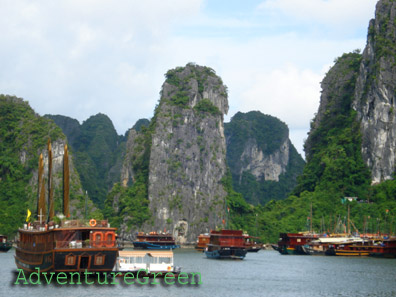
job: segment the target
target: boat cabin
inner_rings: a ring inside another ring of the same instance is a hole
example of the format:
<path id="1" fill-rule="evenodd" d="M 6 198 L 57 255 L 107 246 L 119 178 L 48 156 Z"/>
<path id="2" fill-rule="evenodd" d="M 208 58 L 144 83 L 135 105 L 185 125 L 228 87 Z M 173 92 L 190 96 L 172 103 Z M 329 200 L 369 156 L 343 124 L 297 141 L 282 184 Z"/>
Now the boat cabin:
<path id="1" fill-rule="evenodd" d="M 220 231 L 211 231 L 210 236 L 210 244 L 215 245 L 221 246 L 238 247 L 244 247 L 245 245 L 245 239 L 243 235 L 243 231 L 241 230 L 222 230 Z"/>
<path id="2" fill-rule="evenodd" d="M 174 271 L 174 261 L 173 254 L 172 250 L 162 251 L 154 251 L 136 250 L 131 251 L 119 251 L 119 255 L 115 270 L 123 272 L 136 272 L 142 269 L 146 270 L 147 269 L 149 273 L 158 272 L 163 272 L 165 273 Z"/>
<path id="3" fill-rule="evenodd" d="M 206 234 L 201 234 L 198 236 L 197 243 L 195 247 L 196 250 L 200 251 L 204 251 L 209 243 L 210 241 L 210 236 L 207 232 Z"/>

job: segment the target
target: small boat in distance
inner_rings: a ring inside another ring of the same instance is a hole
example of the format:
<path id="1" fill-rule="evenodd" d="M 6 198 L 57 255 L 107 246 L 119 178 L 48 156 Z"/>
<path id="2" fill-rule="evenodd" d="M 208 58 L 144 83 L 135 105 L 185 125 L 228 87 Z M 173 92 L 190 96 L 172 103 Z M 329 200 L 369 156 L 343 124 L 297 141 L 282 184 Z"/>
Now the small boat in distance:
<path id="1" fill-rule="evenodd" d="M 3 235 L 0 235 L 0 252 L 8 252 L 9 248 L 10 250 L 12 246 L 12 243 L 8 241 L 8 240 L 7 236 Z"/>
<path id="2" fill-rule="evenodd" d="M 139 232 L 136 239 L 133 243 L 134 247 L 138 249 L 155 249 L 153 250 L 160 249 L 160 250 L 167 249 L 167 250 L 172 249 L 178 248 L 181 246 L 175 244 L 175 240 L 171 234 L 167 233 L 163 233 L 151 232 L 147 234 L 148 233 Z"/>
<path id="3" fill-rule="evenodd" d="M 278 250 L 281 254 L 288 255 L 288 254 L 295 255 L 305 255 L 308 253 L 304 250 L 303 246 L 307 244 L 313 240 L 317 239 L 319 236 L 318 234 L 306 233 L 281 233 L 280 236 L 278 243 Z"/>
<path id="4" fill-rule="evenodd" d="M 257 252 L 262 249 L 262 244 L 255 241 L 255 239 L 259 239 L 259 237 L 249 236 L 248 234 L 244 234 L 245 242 L 245 246 L 247 250 L 247 252 Z"/>
<path id="5" fill-rule="evenodd" d="M 331 256 L 369 256 L 371 251 L 371 241 L 352 242 L 348 241 L 349 242 L 345 242 L 335 243 L 328 246 L 330 247 L 326 250 L 325 254 Z"/>
<path id="6" fill-rule="evenodd" d="M 327 236 L 322 236 L 307 243 L 306 245 L 302 246 L 302 249 L 309 255 L 325 255 L 328 249 L 334 245 L 334 244 L 341 243 L 359 243 L 363 240 L 359 237 L 350 236 L 342 235 L 329 235 L 331 236 L 325 235 Z"/>
<path id="7" fill-rule="evenodd" d="M 141 271 L 139 274 L 145 276 L 154 276 L 164 277 L 168 273 L 172 273 L 175 277 L 180 273 L 181 269 L 180 267 L 174 266 L 174 258 L 172 250 L 162 251 L 156 251 L 134 250 L 132 251 L 120 251 L 118 259 L 114 270 L 122 275 L 128 272 L 136 274 Z M 146 270 L 144 272 L 141 270 Z"/>
<path id="8" fill-rule="evenodd" d="M 218 231 L 210 231 L 210 241 L 205 251 L 206 257 L 214 259 L 242 259 L 246 256 L 247 250 L 245 244 L 245 240 L 242 230 L 222 230 Z"/>
<path id="9" fill-rule="evenodd" d="M 388 237 L 381 240 L 373 241 L 373 245 L 370 248 L 370 256 L 376 257 L 391 258 L 395 258 L 396 256 L 396 239 L 395 237 L 391 238 L 388 238 Z"/>
<path id="10" fill-rule="evenodd" d="M 210 235 L 207 233 L 203 234 L 201 234 L 198 236 L 197 243 L 195 247 L 196 250 L 202 252 L 204 252 L 208 244 L 210 239 Z"/>

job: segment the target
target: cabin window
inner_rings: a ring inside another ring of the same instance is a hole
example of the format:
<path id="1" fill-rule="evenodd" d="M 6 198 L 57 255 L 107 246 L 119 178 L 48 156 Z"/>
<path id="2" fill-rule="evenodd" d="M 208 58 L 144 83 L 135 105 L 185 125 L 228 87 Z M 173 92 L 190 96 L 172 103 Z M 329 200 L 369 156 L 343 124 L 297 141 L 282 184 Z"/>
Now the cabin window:
<path id="1" fill-rule="evenodd" d="M 100 255 L 96 255 L 94 258 L 94 264 L 98 266 L 100 265 L 104 265 L 105 255 L 99 254 Z"/>
<path id="2" fill-rule="evenodd" d="M 171 264 L 171 258 L 169 257 L 159 257 L 159 263 Z"/>
<path id="3" fill-rule="evenodd" d="M 143 262 L 141 263 L 145 263 L 149 264 L 152 263 L 156 263 L 155 258 L 148 254 L 147 254 L 142 258 Z"/>
<path id="4" fill-rule="evenodd" d="M 75 265 L 76 261 L 76 256 L 72 254 L 70 254 L 66 256 L 65 261 L 65 265 L 67 266 L 71 266 Z"/>

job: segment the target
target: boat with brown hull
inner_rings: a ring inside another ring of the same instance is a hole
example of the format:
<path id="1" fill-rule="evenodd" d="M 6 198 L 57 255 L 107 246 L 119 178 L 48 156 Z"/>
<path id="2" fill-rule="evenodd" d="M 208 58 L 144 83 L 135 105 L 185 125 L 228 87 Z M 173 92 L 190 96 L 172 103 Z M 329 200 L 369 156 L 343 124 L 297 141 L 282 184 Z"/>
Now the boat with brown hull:
<path id="1" fill-rule="evenodd" d="M 396 238 L 378 237 L 377 238 L 363 239 L 359 242 L 353 242 L 355 243 L 347 242 L 334 244 L 330 245 L 327 251 L 326 250 L 326 255 L 345 256 L 367 256 L 389 258 L 396 258 Z"/>
<path id="2" fill-rule="evenodd" d="M 303 250 L 309 255 L 325 255 L 327 250 L 333 246 L 339 244 L 360 243 L 363 241 L 360 237 L 350 236 L 345 236 L 347 235 L 342 236 L 334 235 L 336 236 L 330 235 L 331 236 L 325 235 L 327 236 L 322 236 L 314 240 L 313 240 L 302 247 Z"/>
<path id="3" fill-rule="evenodd" d="M 306 233 L 280 233 L 280 237 L 278 243 L 277 249 L 281 254 L 288 255 L 307 255 L 307 251 L 306 251 L 303 246 L 316 239 L 320 236 L 318 234 Z"/>
<path id="4" fill-rule="evenodd" d="M 242 230 L 222 230 L 218 231 L 210 231 L 210 241 L 205 251 L 206 257 L 214 259 L 238 259 L 242 260 L 246 256 L 247 250 L 244 243 L 244 238 Z"/>
<path id="5" fill-rule="evenodd" d="M 204 233 L 206 234 L 201 234 L 198 236 L 197 243 L 195 246 L 195 249 L 200 252 L 204 252 L 208 245 L 210 241 L 210 237 L 209 233 Z"/>
<path id="6" fill-rule="evenodd" d="M 245 246 L 247 250 L 247 252 L 257 252 L 262 249 L 262 244 L 257 242 L 256 240 L 260 238 L 259 237 L 251 236 L 247 234 L 244 234 L 245 244 Z"/>
<path id="7" fill-rule="evenodd" d="M 370 248 L 370 256 L 376 257 L 387 258 L 396 258 L 396 238 L 394 237 L 392 238 L 387 238 L 376 241 Z"/>
<path id="8" fill-rule="evenodd" d="M 16 244 L 15 261 L 17 268 L 29 273 L 38 269 L 42 272 L 46 271 L 63 272 L 81 272 L 85 271 L 96 272 L 111 272 L 116 262 L 119 250 L 116 241 L 116 228 L 111 228 L 106 220 L 97 221 L 91 218 L 90 222 L 66 219 L 69 217 L 69 179 L 68 156 L 67 146 L 65 146 L 64 159 L 64 166 L 63 219 L 59 223 L 55 223 L 51 169 L 52 155 L 50 142 L 48 142 L 48 162 L 49 166 L 48 173 L 48 195 L 49 199 L 48 208 L 48 218 L 44 220 L 47 216 L 47 209 L 45 199 L 45 193 L 43 161 L 42 155 L 40 156 L 39 167 L 39 187 L 37 213 L 37 220 L 31 223 L 25 224 L 23 228 L 19 229 Z M 27 219 L 29 221 L 30 213 Z"/>
<path id="9" fill-rule="evenodd" d="M 171 249 L 180 248 L 180 245 L 176 245 L 175 240 L 172 235 L 173 234 L 165 233 L 149 232 L 151 233 L 138 232 L 136 240 L 133 243 L 134 247 L 138 249 L 144 249 L 163 250 L 167 250 Z"/>
<path id="10" fill-rule="evenodd" d="M 42 271 L 68 272 L 85 271 L 111 271 L 115 264 L 118 253 L 118 249 L 115 237 L 115 233 L 116 229 L 108 227 L 107 221 L 102 221 L 94 227 L 79 221 L 66 221 L 60 226 L 43 226 L 39 224 L 33 224 L 24 229 L 19 229 L 19 238 L 16 249 L 15 260 L 17 267 L 27 272 L 31 272 L 38 268 Z"/>
<path id="11" fill-rule="evenodd" d="M 371 243 L 372 242 L 367 241 L 364 241 L 360 242 L 348 242 L 331 244 L 326 251 L 325 254 L 331 256 L 369 256 L 371 248 L 370 249 Z"/>

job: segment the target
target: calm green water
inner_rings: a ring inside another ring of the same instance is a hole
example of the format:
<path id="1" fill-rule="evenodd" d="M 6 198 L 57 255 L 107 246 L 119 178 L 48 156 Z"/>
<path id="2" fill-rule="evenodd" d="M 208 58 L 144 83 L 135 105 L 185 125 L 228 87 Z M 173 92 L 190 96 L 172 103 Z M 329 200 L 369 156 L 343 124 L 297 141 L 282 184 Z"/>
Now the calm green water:
<path id="1" fill-rule="evenodd" d="M 313 296 L 396 296 L 396 259 L 355 258 L 315 256 L 296 256 L 282 255 L 273 251 L 261 251 L 257 253 L 249 253 L 244 261 L 231 261 L 206 259 L 205 255 L 191 250 L 175 250 L 175 264 L 183 267 L 183 271 L 192 272 L 200 272 L 202 277 L 202 284 L 198 286 L 130 285 L 70 285 L 66 286 L 52 285 L 12 285 L 15 280 L 14 248 L 7 253 L 0 253 L 0 296 L 36 296 L 47 297 L 92 296 L 96 297 L 103 296 L 218 296 Z"/>

